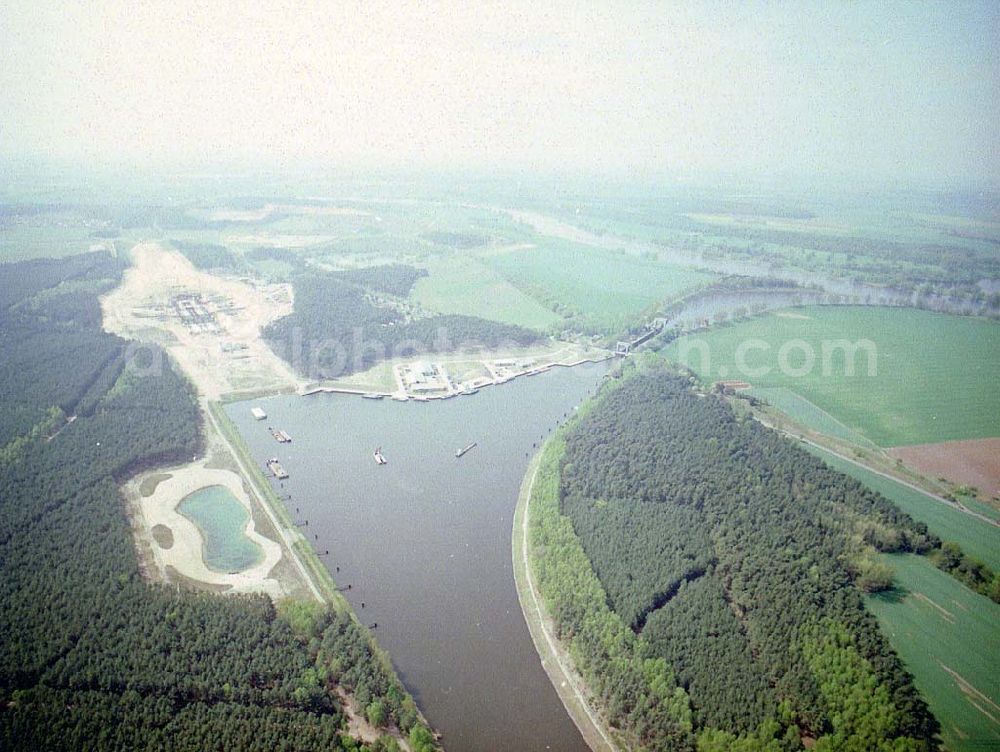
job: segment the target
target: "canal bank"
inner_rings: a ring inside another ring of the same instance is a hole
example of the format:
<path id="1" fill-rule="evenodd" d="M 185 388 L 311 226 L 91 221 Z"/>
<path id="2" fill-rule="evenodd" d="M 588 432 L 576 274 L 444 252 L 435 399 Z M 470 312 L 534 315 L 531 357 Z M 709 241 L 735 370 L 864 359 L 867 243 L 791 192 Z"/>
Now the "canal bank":
<path id="1" fill-rule="evenodd" d="M 474 398 L 425 402 L 359 399 L 355 396 L 320 394 L 305 399 L 288 396 L 259 401 L 271 419 L 280 422 L 296 440 L 277 449 L 273 437 L 251 416 L 247 403 L 225 406 L 256 464 L 276 454 L 290 474 L 286 481 L 267 480 L 304 536 L 363 622 L 376 625 L 377 640 L 392 656 L 394 667 L 449 750 L 585 750 L 588 746 L 567 714 L 542 667 L 522 615 L 511 569 L 511 529 L 514 510 L 529 458 L 557 424 L 597 388 L 609 364 L 554 370 L 483 392 Z M 381 447 L 389 463 L 380 467 L 371 459 L 374 448 Z M 455 452 L 473 442 L 478 446 L 458 459 Z"/>
<path id="2" fill-rule="evenodd" d="M 559 643 L 554 626 L 546 611 L 534 578 L 529 547 L 529 532 L 531 524 L 531 499 L 544 445 L 532 458 L 521 489 L 513 521 L 512 536 L 512 559 L 515 582 L 523 614 L 542 665 L 563 705 L 592 752 L 617 752 L 624 747 L 616 741 L 595 707 L 583 679 L 576 670 L 570 657 Z"/>

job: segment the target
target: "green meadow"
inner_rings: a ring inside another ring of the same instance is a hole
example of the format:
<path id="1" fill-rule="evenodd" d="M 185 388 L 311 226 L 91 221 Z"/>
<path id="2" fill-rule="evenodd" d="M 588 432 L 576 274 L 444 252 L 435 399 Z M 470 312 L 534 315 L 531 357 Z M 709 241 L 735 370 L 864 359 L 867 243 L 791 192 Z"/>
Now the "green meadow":
<path id="1" fill-rule="evenodd" d="M 948 750 L 958 752 L 994 749 L 1000 742 L 1000 613 L 1000 606 L 975 592 L 935 566 L 925 556 L 895 555 L 883 557 L 894 568 L 894 590 L 865 598 L 870 610 L 874 613 L 893 646 L 915 678 L 917 686 L 942 726 L 942 737 Z M 806 449 L 824 460 L 827 464 L 878 491 L 941 538 L 958 542 L 963 550 L 995 568 L 1000 567 L 1000 529 L 935 500 L 922 493 L 807 444 Z"/>
<path id="2" fill-rule="evenodd" d="M 753 396 L 763 399 L 776 408 L 798 422 L 808 426 L 823 434 L 859 445 L 874 448 L 875 444 L 856 431 L 852 430 L 836 418 L 797 393 L 786 387 L 755 387 L 746 391 Z"/>
<path id="3" fill-rule="evenodd" d="M 540 238 L 534 247 L 523 247 L 500 253 L 492 253 L 483 257 L 484 262 L 516 286 L 558 312 L 573 316 L 584 326 L 610 333 L 632 324 L 637 316 L 650 307 L 710 282 L 711 275 L 655 260 L 549 238 Z"/>
<path id="4" fill-rule="evenodd" d="M 923 557 L 914 555 L 892 555 L 884 558 L 895 569 L 895 590 L 866 597 L 867 605 L 877 618 L 891 643 L 915 678 L 916 685 L 941 724 L 944 746 L 952 752 L 978 752 L 1000 748 L 1000 605 L 971 591 Z"/>
<path id="5" fill-rule="evenodd" d="M 787 390 L 807 402 L 797 401 L 785 393 L 772 392 L 783 406 L 813 429 L 846 438 L 853 432 L 882 447 L 997 436 L 1000 431 L 1000 392 L 996 388 L 996 369 L 1000 359 L 1000 323 L 980 318 L 951 316 L 913 309 L 849 306 L 813 306 L 781 311 L 681 338 L 666 348 L 666 355 L 689 366 L 708 382 L 726 378 L 744 380 L 761 390 Z M 842 344 L 860 345 L 850 358 Z"/>
<path id="6" fill-rule="evenodd" d="M 71 225 L 66 227 L 52 226 L 5 227 L 0 233 L 0 263 L 26 260 L 38 258 L 51 258 L 67 256 L 87 252 L 96 247 L 104 248 L 113 245 L 109 241 L 94 237 L 91 230 L 85 227 Z"/>
<path id="7" fill-rule="evenodd" d="M 520 290 L 499 274 L 475 259 L 456 255 L 444 260 L 430 262 L 426 265 L 429 275 L 418 280 L 411 294 L 413 299 L 427 309 L 440 313 L 476 316 L 539 330 L 547 330 L 561 323 L 563 318 Z"/>

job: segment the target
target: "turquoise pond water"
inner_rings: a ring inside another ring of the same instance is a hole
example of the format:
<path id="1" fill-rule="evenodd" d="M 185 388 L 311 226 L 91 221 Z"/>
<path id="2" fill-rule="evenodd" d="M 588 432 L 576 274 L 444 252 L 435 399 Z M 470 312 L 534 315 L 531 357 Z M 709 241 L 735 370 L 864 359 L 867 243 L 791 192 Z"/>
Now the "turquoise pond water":
<path id="1" fill-rule="evenodd" d="M 185 497 L 177 507 L 178 511 L 192 521 L 200 530 L 204 539 L 203 546 L 203 557 L 207 566 L 216 571 L 226 573 L 242 571 L 259 563 L 265 554 L 258 544 L 246 537 L 244 530 L 250 515 L 241 502 L 224 486 L 210 486 L 199 490 Z"/>

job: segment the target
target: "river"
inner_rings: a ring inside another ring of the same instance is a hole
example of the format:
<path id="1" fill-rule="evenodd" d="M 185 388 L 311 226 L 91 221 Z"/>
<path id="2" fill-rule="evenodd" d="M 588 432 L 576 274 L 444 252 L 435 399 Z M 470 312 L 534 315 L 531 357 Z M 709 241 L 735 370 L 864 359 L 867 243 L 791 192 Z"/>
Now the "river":
<path id="1" fill-rule="evenodd" d="M 492 752 L 498 749 L 572 751 L 588 749 L 544 673 L 518 604 L 511 563 L 512 517 L 529 454 L 558 422 L 593 392 L 610 365 L 606 363 L 560 368 L 449 400 L 424 403 L 368 400 L 346 395 L 283 396 L 228 405 L 226 409 L 259 462 L 278 456 L 291 476 L 278 487 L 296 521 L 309 521 L 303 529 L 329 568 L 357 612 L 389 652 L 400 676 L 450 752 Z M 292 434 L 292 444 L 278 445 L 267 429 L 269 425 Z M 249 410 L 256 404 L 267 410 L 267 421 L 254 421 Z M 379 445 L 389 464 L 377 466 L 372 453 Z M 455 451 L 475 441 L 478 445 L 459 459 Z"/>

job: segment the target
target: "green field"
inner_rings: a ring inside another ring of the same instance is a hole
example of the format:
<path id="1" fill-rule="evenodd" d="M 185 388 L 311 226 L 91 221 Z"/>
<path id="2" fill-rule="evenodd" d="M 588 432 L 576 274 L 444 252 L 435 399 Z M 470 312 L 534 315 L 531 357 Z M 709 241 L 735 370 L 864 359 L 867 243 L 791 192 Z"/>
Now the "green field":
<path id="1" fill-rule="evenodd" d="M 869 608 L 875 614 L 894 647 L 913 674 L 918 687 L 942 726 L 942 733 L 947 749 L 954 751 L 996 749 L 1000 739 L 1000 645 L 1000 606 L 973 592 L 922 556 L 895 555 L 885 557 L 895 571 L 895 591 L 866 598 Z M 941 538 L 958 542 L 964 550 L 995 568 L 1000 566 L 1000 529 L 932 499 L 919 492 L 811 446 L 804 447 L 828 464 L 881 493 Z"/>
<path id="2" fill-rule="evenodd" d="M 995 520 L 1000 521 L 1000 508 L 998 508 L 968 495 L 960 495 L 959 497 L 963 505 L 985 516 Z"/>
<path id="3" fill-rule="evenodd" d="M 755 388 L 784 388 L 811 402 L 818 410 L 799 410 L 796 416 L 820 432 L 830 431 L 829 418 L 882 447 L 996 436 L 1000 433 L 1000 395 L 994 378 L 1000 361 L 1000 323 L 980 318 L 951 316 L 912 309 L 846 306 L 812 307 L 778 312 L 683 338 L 669 345 L 665 354 L 688 365 L 707 381 L 724 378 L 748 380 Z M 836 342 L 856 343 L 867 340 L 874 349 L 861 348 L 849 359 Z M 742 368 L 737 366 L 736 354 L 742 344 Z M 853 375 L 844 363 L 853 361 Z M 828 417 L 817 419 L 823 411 Z"/>
<path id="4" fill-rule="evenodd" d="M 111 242 L 93 237 L 90 229 L 84 227 L 30 226 L 4 228 L 0 234 L 0 263 L 26 260 L 45 257 L 60 257 L 87 252 L 96 247 L 110 246 Z"/>
<path id="5" fill-rule="evenodd" d="M 445 259 L 428 263 L 429 276 L 419 279 L 410 296 L 426 309 L 445 314 L 461 314 L 491 319 L 538 330 L 546 330 L 563 322 L 562 317 L 521 291 L 497 273 L 477 260 L 456 255 Z"/>
<path id="6" fill-rule="evenodd" d="M 885 496 L 913 518 L 926 524 L 930 531 L 944 540 L 959 542 L 964 552 L 981 560 L 995 570 L 1000 570 L 1000 527 L 992 525 L 931 498 L 926 495 L 810 445 L 804 445 L 806 449 L 821 458 L 831 467 L 852 477 Z"/>
<path id="7" fill-rule="evenodd" d="M 916 685 L 942 726 L 942 736 L 948 750 L 954 752 L 994 750 L 1000 747 L 1000 606 L 966 588 L 947 574 L 937 569 L 926 558 L 914 555 L 894 555 L 885 557 L 896 572 L 896 589 L 866 598 L 867 605 L 878 619 L 889 640 L 915 678 Z"/>
<path id="8" fill-rule="evenodd" d="M 682 293 L 711 281 L 710 275 L 678 266 L 551 238 L 543 238 L 537 246 L 484 256 L 484 262 L 518 287 L 551 306 L 577 316 L 582 324 L 605 331 L 616 331 L 634 322 L 634 318 L 653 305 L 677 297 Z"/>
<path id="9" fill-rule="evenodd" d="M 798 422 L 808 426 L 823 434 L 859 445 L 873 448 L 875 444 L 857 432 L 852 430 L 828 413 L 797 393 L 785 387 L 756 387 L 746 391 L 751 395 L 763 399 L 776 408 Z"/>

